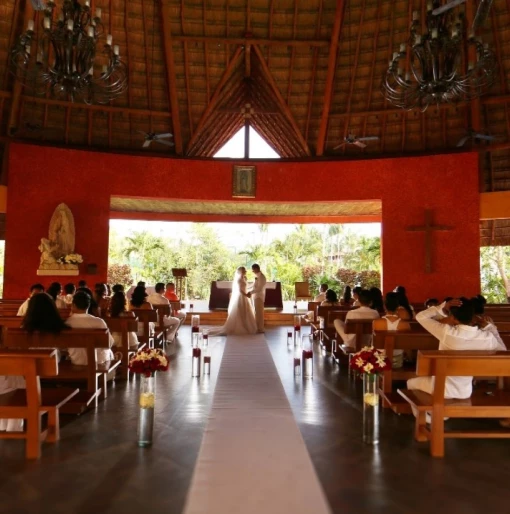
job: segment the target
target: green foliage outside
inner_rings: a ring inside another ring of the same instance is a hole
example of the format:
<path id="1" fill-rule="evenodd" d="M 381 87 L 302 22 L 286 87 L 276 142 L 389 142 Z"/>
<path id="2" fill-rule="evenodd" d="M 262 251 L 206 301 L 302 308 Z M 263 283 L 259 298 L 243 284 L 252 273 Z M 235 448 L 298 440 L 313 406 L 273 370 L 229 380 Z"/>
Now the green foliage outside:
<path id="1" fill-rule="evenodd" d="M 148 232 L 136 232 L 122 240 L 112 229 L 110 236 L 109 275 L 113 278 L 114 274 L 113 265 L 129 265 L 133 283 L 143 280 L 152 285 L 159 281 L 166 282 L 172 280 L 172 268 L 184 268 L 188 270 L 187 289 L 189 298 L 209 298 L 210 285 L 213 280 L 231 280 L 238 265 L 249 267 L 255 262 L 259 263 L 269 280 L 281 281 L 284 301 L 294 299 L 294 282 L 309 280 L 315 291 L 320 283 L 326 282 L 340 294 L 345 285 L 380 286 L 380 239 L 356 235 L 346 230 L 340 225 L 325 225 L 323 231 L 307 225 L 298 225 L 293 232 L 280 239 L 267 240 L 267 225 L 259 225 L 260 242 L 237 253 L 222 243 L 214 227 L 208 224 L 194 223 L 188 240 L 154 236 Z"/>
<path id="2" fill-rule="evenodd" d="M 510 247 L 481 247 L 481 292 L 487 299 L 489 303 L 506 303 L 510 301 L 510 279 L 508 275 L 510 268 Z"/>

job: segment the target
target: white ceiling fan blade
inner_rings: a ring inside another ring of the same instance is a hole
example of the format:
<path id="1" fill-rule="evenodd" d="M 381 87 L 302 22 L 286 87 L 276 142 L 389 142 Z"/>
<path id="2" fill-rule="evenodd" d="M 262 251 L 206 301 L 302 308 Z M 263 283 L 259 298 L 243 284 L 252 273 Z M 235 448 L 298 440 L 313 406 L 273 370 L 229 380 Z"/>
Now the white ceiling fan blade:
<path id="1" fill-rule="evenodd" d="M 148 139 L 143 143 L 143 148 L 147 148 L 150 147 L 152 140 Z"/>
<path id="2" fill-rule="evenodd" d="M 164 133 L 162 134 L 157 134 L 155 135 L 155 139 L 170 138 L 174 137 L 173 136 L 173 134 L 169 133 Z"/>
<path id="3" fill-rule="evenodd" d="M 340 143 L 340 144 L 333 148 L 333 150 L 336 150 L 346 145 L 348 143 L 344 141 L 345 142 Z"/>
<path id="4" fill-rule="evenodd" d="M 457 143 L 457 147 L 461 147 L 464 146 L 464 145 L 470 137 L 471 136 L 465 136 Z"/>
<path id="5" fill-rule="evenodd" d="M 455 7 L 465 2 L 467 0 L 453 0 L 448 3 L 437 8 L 432 11 L 432 14 L 436 16 L 442 14 Z"/>
<path id="6" fill-rule="evenodd" d="M 147 137 L 148 136 L 150 135 L 148 133 L 143 131 L 137 130 L 136 132 L 143 135 Z"/>
<path id="7" fill-rule="evenodd" d="M 155 139 L 155 143 L 156 141 L 157 143 L 172 147 L 173 145 L 174 147 L 174 143 L 167 141 L 163 140 Z"/>
<path id="8" fill-rule="evenodd" d="M 368 137 L 364 137 L 358 138 L 358 141 L 374 141 L 379 140 L 379 137 L 377 136 L 366 136 Z"/>
<path id="9" fill-rule="evenodd" d="M 364 149 L 367 145 L 360 141 L 361 140 L 357 140 L 353 142 L 353 146 L 354 145 L 358 147 Z"/>
<path id="10" fill-rule="evenodd" d="M 483 134 L 479 134 L 477 133 L 473 135 L 474 138 L 483 140 L 492 141 L 496 139 L 496 137 L 494 136 L 487 135 Z"/>

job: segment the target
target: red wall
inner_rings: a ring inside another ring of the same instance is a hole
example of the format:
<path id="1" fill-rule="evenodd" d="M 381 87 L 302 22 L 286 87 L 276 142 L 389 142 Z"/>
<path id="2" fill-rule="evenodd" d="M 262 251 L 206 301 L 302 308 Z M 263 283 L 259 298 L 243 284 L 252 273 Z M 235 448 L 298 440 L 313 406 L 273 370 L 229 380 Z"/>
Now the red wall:
<path id="1" fill-rule="evenodd" d="M 257 163 L 257 201 L 320 201 L 382 199 L 383 286 L 386 291 L 398 284 L 407 286 L 412 301 L 420 301 L 426 297 L 478 293 L 480 285 L 479 270 L 479 221 L 478 158 L 476 153 L 359 161 L 277 162 Z M 66 202 L 74 214 L 76 227 L 76 251 L 84 256 L 83 272 L 87 263 L 98 264 L 98 275 L 84 276 L 91 284 L 105 279 L 107 265 L 110 195 L 151 198 L 170 198 L 203 201 L 231 201 L 231 184 L 232 161 L 200 161 L 110 154 L 26 145 L 12 144 L 9 153 L 9 164 L 4 297 L 25 297 L 30 284 L 43 278 L 46 283 L 52 281 L 51 277 L 36 277 L 40 254 L 37 249 L 41 237 L 47 237 L 49 221 L 56 206 L 61 202 Z M 425 208 L 434 210 L 434 223 L 452 225 L 455 230 L 433 234 L 433 274 L 424 274 L 425 237 L 423 233 L 406 232 L 406 226 L 423 224 Z M 58 277 L 60 281 L 65 282 L 67 277 Z"/>

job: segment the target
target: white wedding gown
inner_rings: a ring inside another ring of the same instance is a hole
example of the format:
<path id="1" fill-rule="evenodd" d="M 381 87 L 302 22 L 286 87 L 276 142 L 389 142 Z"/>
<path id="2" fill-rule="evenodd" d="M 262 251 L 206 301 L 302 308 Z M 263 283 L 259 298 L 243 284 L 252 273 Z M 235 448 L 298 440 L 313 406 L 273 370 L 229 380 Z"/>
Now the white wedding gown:
<path id="1" fill-rule="evenodd" d="M 257 331 L 257 327 L 254 310 L 251 300 L 245 296 L 247 285 L 246 277 L 240 276 L 236 273 L 232 288 L 232 293 L 228 308 L 228 316 L 226 322 L 223 326 L 208 330 L 208 335 L 212 336 L 229 335 L 242 335 L 255 334 Z"/>

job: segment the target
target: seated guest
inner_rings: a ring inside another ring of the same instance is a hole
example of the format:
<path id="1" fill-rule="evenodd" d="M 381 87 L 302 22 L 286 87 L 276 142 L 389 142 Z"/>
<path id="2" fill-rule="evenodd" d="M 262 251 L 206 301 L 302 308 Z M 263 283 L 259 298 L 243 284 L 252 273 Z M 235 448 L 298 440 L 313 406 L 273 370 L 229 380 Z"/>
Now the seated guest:
<path id="1" fill-rule="evenodd" d="M 110 304 L 110 314 L 111 318 L 135 318 L 135 314 L 127 310 L 127 299 L 124 292 L 120 291 L 113 294 Z M 139 344 L 136 332 L 128 332 L 128 345 L 130 350 L 136 350 Z M 114 340 L 114 346 L 121 347 L 122 336 L 120 332 L 112 332 L 112 336 Z"/>
<path id="2" fill-rule="evenodd" d="M 385 307 L 381 290 L 380 289 L 376 287 L 372 287 L 369 291 L 371 296 L 371 308 L 379 312 L 380 315 L 385 313 Z"/>
<path id="3" fill-rule="evenodd" d="M 402 320 L 412 320 L 414 317 L 414 310 L 410 304 L 406 294 L 406 290 L 404 286 L 397 286 L 394 290 L 395 293 L 397 293 L 399 300 L 399 306 L 398 313 Z"/>
<path id="4" fill-rule="evenodd" d="M 45 289 L 43 285 L 39 283 L 35 284 L 33 284 L 30 289 L 30 295 L 28 299 L 22 304 L 18 310 L 17 315 L 22 317 L 25 316 L 27 311 L 29 302 L 31 298 L 35 295 L 40 293 L 44 293 Z"/>
<path id="5" fill-rule="evenodd" d="M 179 298 L 175 292 L 175 284 L 172 282 L 166 284 L 165 297 L 171 302 L 180 302 Z M 185 320 L 186 319 L 187 311 L 181 308 L 179 309 L 174 309 L 172 314 L 175 317 L 179 318 L 181 327 Z"/>
<path id="6" fill-rule="evenodd" d="M 425 302 L 424 304 L 426 309 L 430 307 L 434 307 L 439 306 L 439 302 L 438 299 L 434 298 L 428 298 Z"/>
<path id="7" fill-rule="evenodd" d="M 360 304 L 360 307 L 349 311 L 346 315 L 346 321 L 352 319 L 375 319 L 379 318 L 379 313 L 375 310 L 370 308 L 371 297 L 369 291 L 362 289 L 358 295 L 358 300 Z M 342 320 L 336 319 L 334 321 L 334 327 L 346 346 L 353 348 L 356 346 L 356 334 L 345 334 L 345 324 Z M 363 335 L 363 346 L 370 345 L 372 336 L 369 334 Z"/>
<path id="8" fill-rule="evenodd" d="M 482 295 L 477 295 L 471 299 L 473 305 L 475 317 L 477 324 L 485 322 L 494 324 L 493 320 L 485 314 L 485 310 L 486 300 Z"/>
<path id="9" fill-rule="evenodd" d="M 343 306 L 350 306 L 353 304 L 354 300 L 352 297 L 351 291 L 351 287 L 347 285 L 348 286 L 345 286 L 342 298 L 340 300 L 340 304 Z"/>
<path id="10" fill-rule="evenodd" d="M 98 312 L 100 317 L 104 317 L 108 314 L 110 305 L 110 300 L 107 294 L 107 289 L 106 284 L 102 283 L 96 283 L 95 286 L 93 297 L 98 306 Z"/>
<path id="11" fill-rule="evenodd" d="M 152 306 L 159 305 L 169 305 L 169 300 L 164 296 L 165 288 L 165 283 L 157 283 L 155 286 L 155 292 L 148 296 L 147 300 Z M 163 320 L 163 324 L 167 330 L 167 342 L 173 342 L 175 338 L 175 335 L 181 323 L 179 318 L 170 316 L 164 316 Z"/>
<path id="12" fill-rule="evenodd" d="M 439 350 L 506 350 L 505 346 L 501 341 L 494 325 L 488 323 L 482 328 L 475 326 L 473 304 L 468 298 L 451 299 L 450 301 L 438 307 L 431 307 L 417 314 L 416 319 L 424 328 L 439 340 Z M 445 390 L 445 398 L 465 399 L 470 397 L 472 393 L 472 385 L 473 377 L 467 376 L 446 377 Z M 434 377 L 417 377 L 408 380 L 407 385 L 408 389 L 424 391 L 429 394 L 433 394 L 434 386 Z M 457 324 L 454 325 L 444 324 L 433 319 L 437 315 L 445 317 L 449 311 Z"/>
<path id="13" fill-rule="evenodd" d="M 137 283 L 137 287 L 141 287 L 145 288 L 146 286 L 146 282 L 144 281 L 140 281 Z"/>
<path id="14" fill-rule="evenodd" d="M 322 303 L 323 302 L 326 300 L 326 293 L 328 289 L 328 285 L 327 283 L 323 283 L 322 285 L 321 283 L 319 290 L 319 294 L 315 297 L 313 301 Z"/>
<path id="15" fill-rule="evenodd" d="M 80 280 L 78 283 L 78 288 L 88 288 L 87 284 L 85 280 Z"/>
<path id="16" fill-rule="evenodd" d="M 112 293 L 114 294 L 118 292 L 124 292 L 125 290 L 124 286 L 120 284 L 115 284 L 112 288 Z"/>
<path id="17" fill-rule="evenodd" d="M 90 296 L 91 300 L 90 306 L 88 312 L 91 316 L 99 317 L 100 313 L 99 307 L 93 296 L 92 292 L 89 288 L 85 287 L 81 287 L 76 290 L 75 294 L 78 292 L 83 292 Z"/>
<path id="18" fill-rule="evenodd" d="M 152 305 L 146 301 L 147 295 L 145 288 L 145 286 L 136 286 L 132 293 L 129 305 L 130 310 L 136 309 L 140 309 L 153 310 Z M 144 323 L 139 321 L 138 326 L 138 336 L 144 336 Z M 152 321 L 149 324 L 149 330 L 152 335 L 154 333 L 155 325 Z"/>
<path id="19" fill-rule="evenodd" d="M 73 297 L 72 310 L 72 314 L 67 320 L 67 325 L 72 328 L 81 329 L 100 329 L 107 328 L 105 321 L 88 313 L 91 302 L 91 296 L 83 291 L 77 291 Z M 88 365 L 86 348 L 67 348 L 71 362 L 75 365 Z M 96 351 L 96 362 L 100 364 L 113 359 L 114 357 L 110 349 L 97 348 Z M 111 348 L 115 342 L 111 334 L 109 334 L 109 345 Z"/>
<path id="20" fill-rule="evenodd" d="M 73 283 L 69 283 L 64 285 L 64 292 L 63 299 L 65 303 L 67 308 L 70 308 L 72 304 L 72 300 L 73 296 L 76 291 L 76 287 Z"/>
<path id="21" fill-rule="evenodd" d="M 362 289 L 360 286 L 355 286 L 352 291 L 353 301 L 352 306 L 355 307 L 359 307 L 360 305 L 359 298 L 359 294 Z"/>
<path id="22" fill-rule="evenodd" d="M 46 292 L 54 300 L 56 305 L 58 309 L 65 309 L 66 305 L 64 300 L 61 296 L 62 288 L 61 284 L 57 282 L 53 282 L 48 288 Z"/>
<path id="23" fill-rule="evenodd" d="M 331 289 L 328 289 L 325 293 L 325 299 L 321 304 L 321 306 L 338 306 L 341 304 L 339 304 L 337 295 L 335 291 Z"/>
<path id="24" fill-rule="evenodd" d="M 374 331 L 393 331 L 410 330 L 409 322 L 401 320 L 397 313 L 399 306 L 399 301 L 397 293 L 391 292 L 386 294 L 384 304 L 386 315 L 373 321 L 373 327 Z"/>

